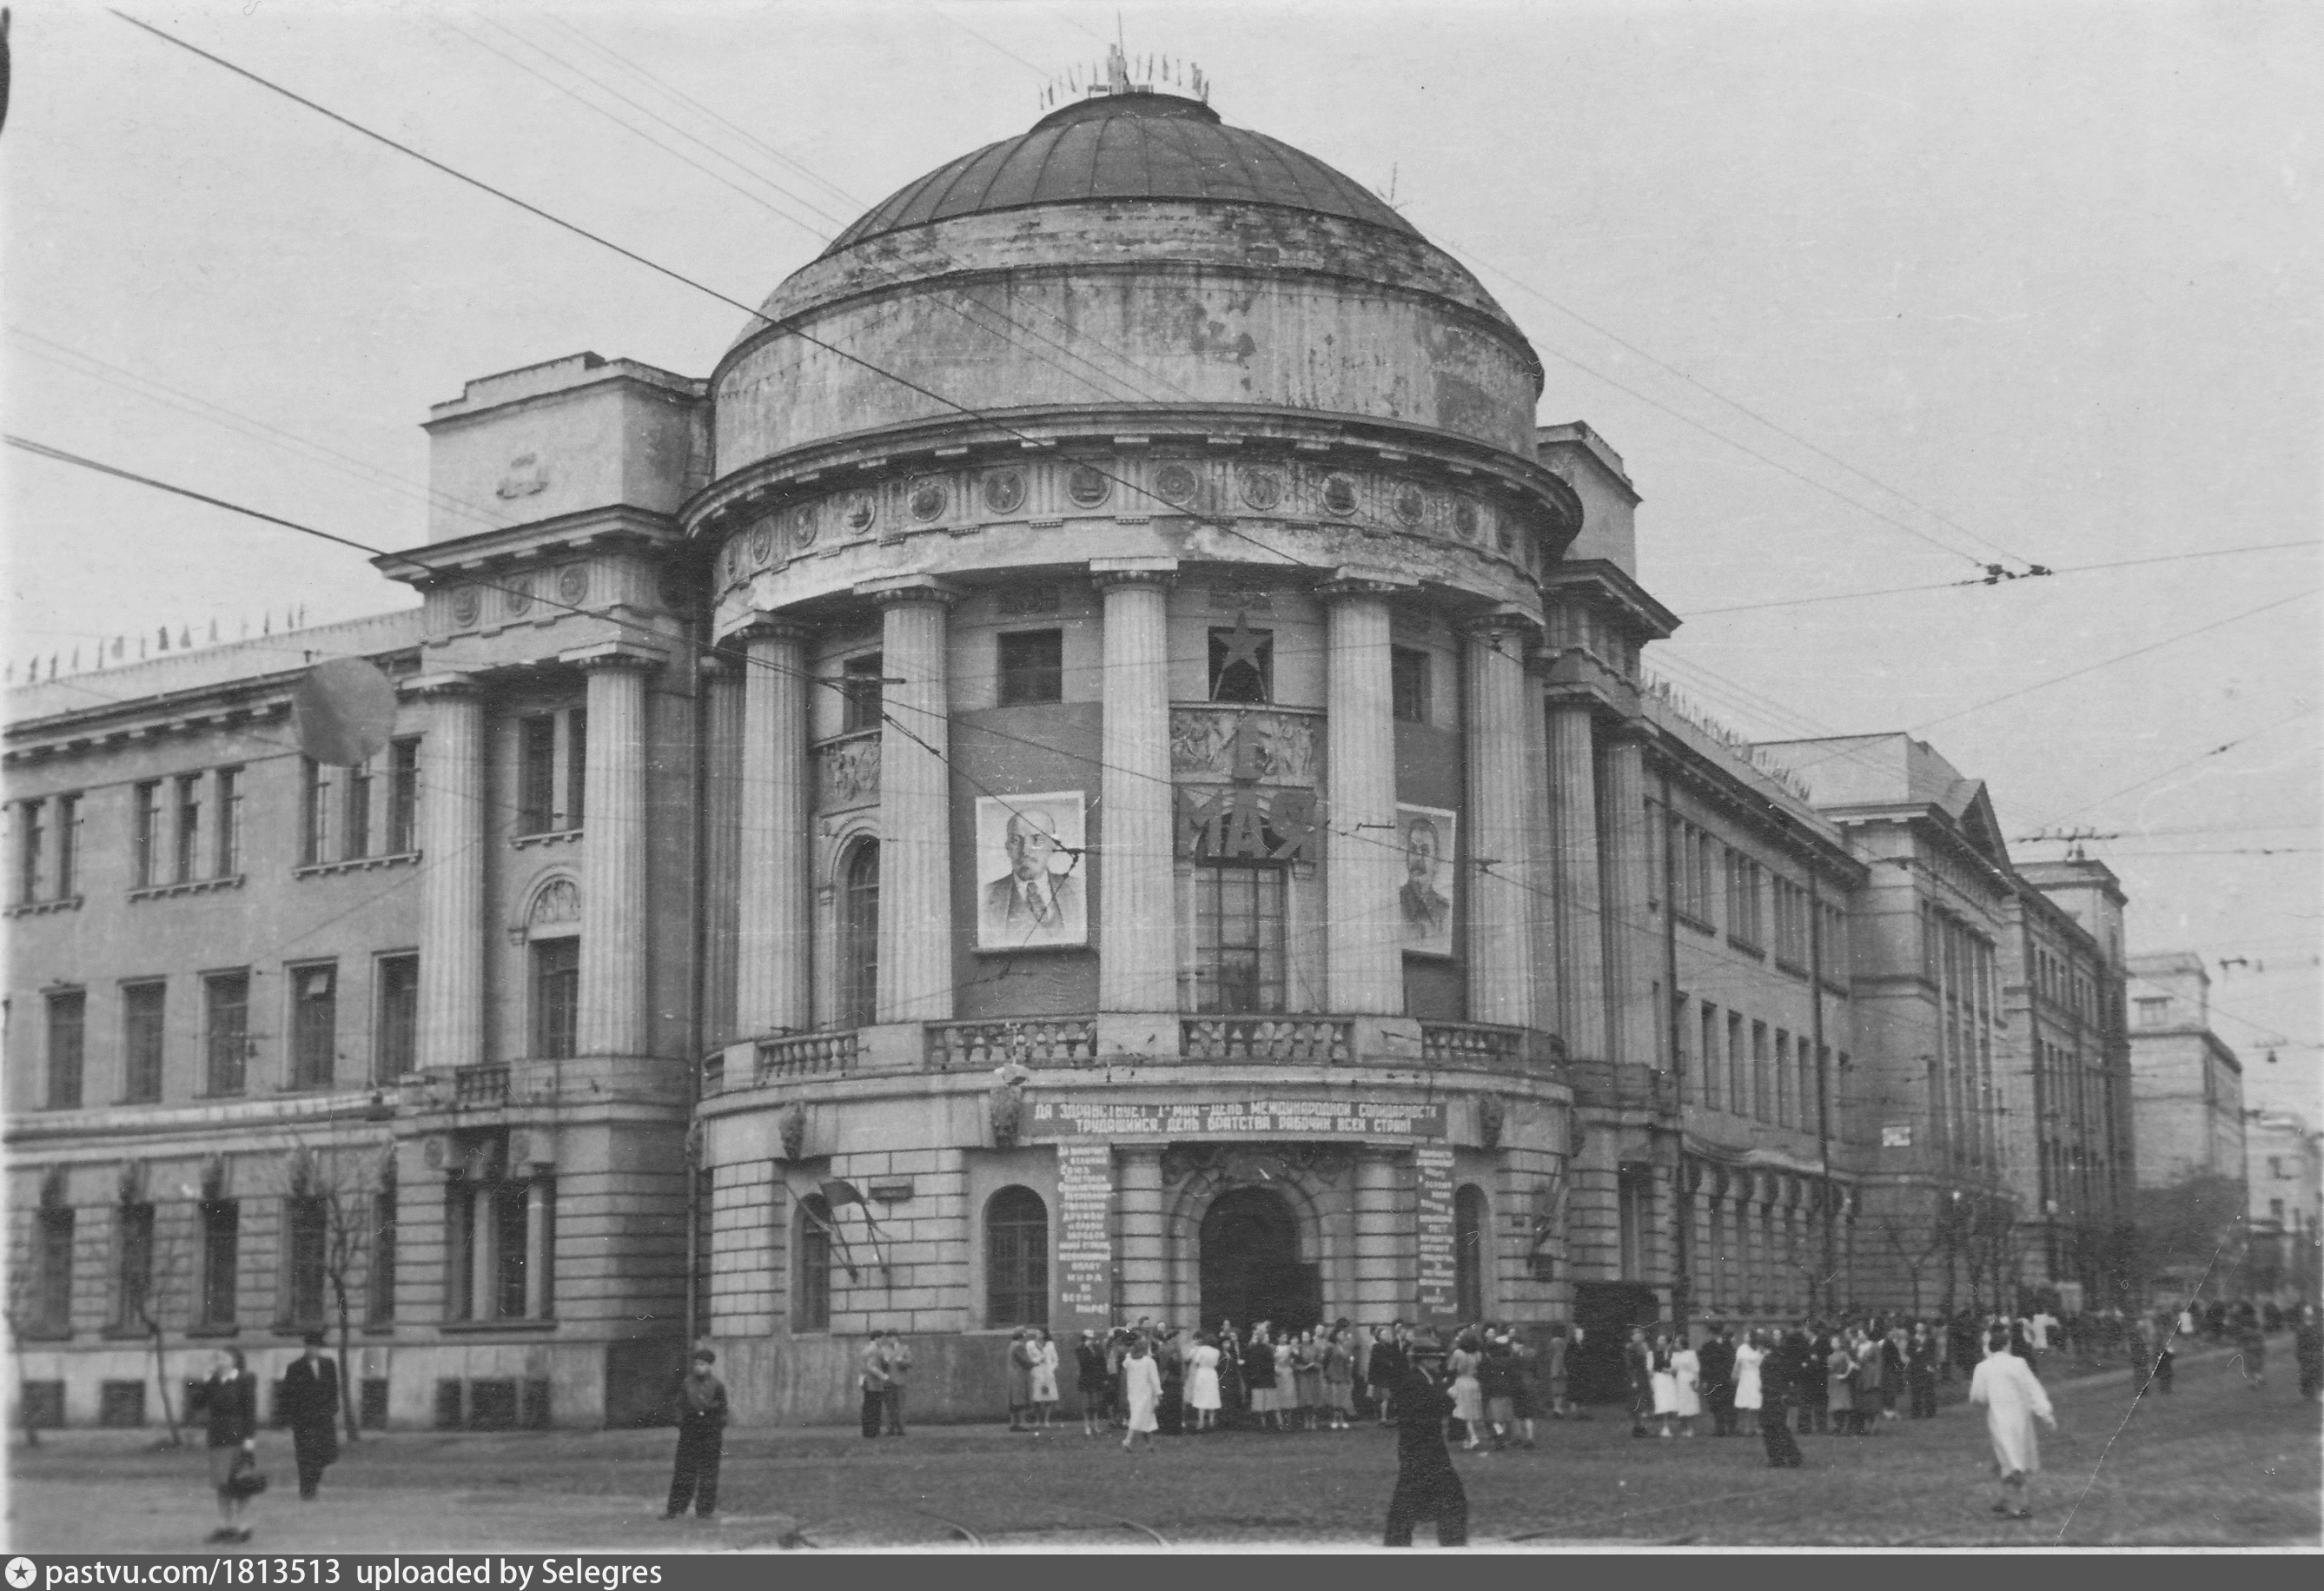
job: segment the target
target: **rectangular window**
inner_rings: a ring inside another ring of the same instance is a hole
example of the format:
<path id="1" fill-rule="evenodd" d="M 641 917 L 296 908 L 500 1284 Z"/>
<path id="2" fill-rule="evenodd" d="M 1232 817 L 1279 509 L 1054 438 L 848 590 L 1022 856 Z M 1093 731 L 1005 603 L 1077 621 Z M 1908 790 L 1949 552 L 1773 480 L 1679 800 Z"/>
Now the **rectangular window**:
<path id="1" fill-rule="evenodd" d="M 1701 1042 L 1700 1087 L 1700 1102 L 1707 1108 L 1718 1108 L 1720 1103 L 1720 1030 L 1717 1007 L 1705 1001 L 1700 1011 Z"/>
<path id="2" fill-rule="evenodd" d="M 18 856 L 16 900 L 21 903 L 32 903 L 42 899 L 44 887 L 45 828 L 46 804 L 44 800 L 27 800 L 18 804 Z"/>
<path id="3" fill-rule="evenodd" d="M 152 1203 L 126 1203 L 116 1207 L 115 1292 L 115 1326 L 129 1330 L 147 1327 L 148 1308 L 152 1301 L 154 1255 L 155 1210 Z"/>
<path id="4" fill-rule="evenodd" d="M 1763 870 L 1758 863 L 1732 850 L 1729 852 L 1727 920 L 1729 939 L 1738 948 L 1757 953 L 1764 946 L 1761 894 Z"/>
<path id="5" fill-rule="evenodd" d="M 309 759 L 301 759 L 300 865 L 314 865 L 335 860 L 332 846 L 332 809 L 333 768 Z"/>
<path id="6" fill-rule="evenodd" d="M 77 792 L 56 797 L 57 810 L 55 822 L 56 855 L 54 893 L 57 899 L 69 900 L 78 896 L 80 852 L 79 833 L 81 796 Z"/>
<path id="7" fill-rule="evenodd" d="M 556 770 L 556 718 L 554 714 L 540 714 L 520 720 L 520 749 L 518 832 L 526 835 L 548 832 L 555 826 Z"/>
<path id="8" fill-rule="evenodd" d="M 374 1083 L 386 1083 L 418 1069 L 416 1048 L 419 956 L 407 954 L 380 957 L 376 965 L 377 1009 L 374 1050 Z"/>
<path id="9" fill-rule="evenodd" d="M 213 1096 L 238 1096 L 244 1091 L 248 1047 L 248 973 L 238 972 L 212 975 L 205 979 L 205 1092 Z"/>
<path id="10" fill-rule="evenodd" d="M 1208 651 L 1209 699 L 1215 702 L 1262 705 L 1272 701 L 1272 631 L 1253 631 L 1238 624 L 1233 630 L 1213 628 L 1209 632 Z"/>
<path id="11" fill-rule="evenodd" d="M 1728 1015 L 1727 1050 L 1729 1098 L 1728 1108 L 1732 1114 L 1742 1115 L 1749 1114 L 1751 1110 L 1748 1075 L 1748 1059 L 1746 1048 L 1744 1017 L 1739 1013 L 1730 1012 Z"/>
<path id="12" fill-rule="evenodd" d="M 1195 1010 L 1205 1013 L 1231 1013 L 1281 1012 L 1285 1002 L 1284 941 L 1286 875 L 1281 867 L 1212 865 L 1194 869 L 1196 934 Z"/>
<path id="13" fill-rule="evenodd" d="M 1426 651 L 1396 646 L 1391 649 L 1391 690 L 1394 720 L 1422 725 L 1429 722 L 1430 659 Z"/>
<path id="14" fill-rule="evenodd" d="M 873 652 L 846 659 L 843 663 L 840 685 L 842 703 L 841 733 L 847 734 L 879 729 L 883 720 L 883 664 L 881 653 Z"/>
<path id="15" fill-rule="evenodd" d="M 566 715 L 566 741 L 563 787 L 566 798 L 561 827 L 569 830 L 582 828 L 586 819 L 587 716 L 585 708 L 571 708 Z"/>
<path id="16" fill-rule="evenodd" d="M 1002 634 L 999 636 L 999 706 L 1008 706 L 1062 702 L 1062 633 L 1059 629 Z"/>
<path id="17" fill-rule="evenodd" d="M 1772 1120 L 1773 1094 L 1769 1049 L 1769 1032 L 1766 1022 L 1754 1021 L 1751 1025 L 1751 1057 L 1753 1092 L 1751 1115 L 1764 1121 Z"/>
<path id="18" fill-rule="evenodd" d="M 415 736 L 393 741 L 389 753 L 386 848 L 390 854 L 408 854 L 419 850 L 419 812 L 420 791 L 419 762 L 420 740 Z"/>
<path id="19" fill-rule="evenodd" d="M 77 1109 L 82 1105 L 85 1041 L 86 994 L 78 989 L 51 994 L 47 1002 L 47 1109 Z"/>
<path id="20" fill-rule="evenodd" d="M 388 1324 L 395 1318 L 396 1265 L 397 1260 L 397 1192 L 392 1188 L 376 1194 L 372 1200 L 371 1249 L 368 1273 L 366 1320 L 372 1324 Z"/>
<path id="21" fill-rule="evenodd" d="M 146 782 L 134 786 L 132 859 L 134 888 L 150 887 L 157 883 L 161 846 L 161 782 Z"/>
<path id="22" fill-rule="evenodd" d="M 239 1206 L 235 1200 L 212 1200 L 201 1206 L 202 1238 L 200 1302 L 202 1324 L 214 1327 L 234 1325 L 236 1319 L 239 1253 Z"/>
<path id="23" fill-rule="evenodd" d="M 828 1211 L 817 1211 L 823 1200 L 817 1196 L 803 1209 L 799 1223 L 793 1303 L 794 1330 L 825 1332 L 830 1327 L 833 1251 L 830 1229 L 824 1219 Z"/>
<path id="24" fill-rule="evenodd" d="M 327 1210 L 324 1198 L 309 1196 L 286 1199 L 285 1215 L 286 1239 L 285 1321 L 293 1327 L 318 1327 L 324 1320 L 327 1275 Z"/>
<path id="25" fill-rule="evenodd" d="M 35 1318 L 40 1334 L 45 1336 L 63 1336 L 70 1333 L 76 1212 L 69 1207 L 42 1207 L 38 1214 L 39 1245 Z"/>
<path id="26" fill-rule="evenodd" d="M 372 763 L 366 762 L 348 767 L 346 784 L 343 855 L 347 857 L 363 857 L 374 854 L 374 774 Z"/>
<path id="27" fill-rule="evenodd" d="M 480 1186 L 472 1181 L 457 1180 L 447 1185 L 445 1202 L 446 1231 L 446 1318 L 453 1321 L 475 1318 L 475 1212 Z"/>
<path id="28" fill-rule="evenodd" d="M 2136 1002 L 2140 1026 L 2159 1027 L 2167 1024 L 2169 1002 L 2168 997 L 2148 998 L 2141 997 Z"/>
<path id="29" fill-rule="evenodd" d="M 124 1075 L 123 1101 L 126 1103 L 152 1103 L 161 1097 L 165 1028 L 165 982 L 152 981 L 124 986 Z"/>
<path id="30" fill-rule="evenodd" d="M 172 871 L 175 883 L 193 882 L 198 872 L 202 774 L 181 775 L 175 781 L 174 827 L 172 854 Z"/>
<path id="31" fill-rule="evenodd" d="M 333 1083 L 335 1071 L 337 976 L 334 964 L 295 967 L 290 972 L 292 993 L 292 1046 L 290 1087 L 296 1089 L 328 1088 Z"/>
<path id="32" fill-rule="evenodd" d="M 217 771 L 217 811 L 214 877 L 231 878 L 241 874 L 243 845 L 244 771 L 237 766 Z"/>
<path id="33" fill-rule="evenodd" d="M 1787 1125 L 1795 1122 L 1792 1040 L 1788 1031 L 1777 1029 L 1775 1035 L 1773 1078 L 1775 1090 L 1771 1120 Z"/>
<path id="34" fill-rule="evenodd" d="M 576 1037 L 579 940 L 571 937 L 537 941 L 531 947 L 533 1011 L 533 1055 L 537 1058 L 568 1058 L 574 1055 Z"/>
<path id="35" fill-rule="evenodd" d="M 527 1314 L 528 1247 L 527 1186 L 521 1183 L 503 1183 L 492 1191 L 492 1216 L 493 1222 L 493 1313 L 495 1318 L 521 1318 Z"/>
<path id="36" fill-rule="evenodd" d="M 1626 1169 L 1619 1173 L 1618 1183 L 1618 1262 L 1622 1280 L 1637 1281 L 1646 1277 L 1646 1240 L 1652 1227 L 1651 1189 L 1646 1175 Z"/>

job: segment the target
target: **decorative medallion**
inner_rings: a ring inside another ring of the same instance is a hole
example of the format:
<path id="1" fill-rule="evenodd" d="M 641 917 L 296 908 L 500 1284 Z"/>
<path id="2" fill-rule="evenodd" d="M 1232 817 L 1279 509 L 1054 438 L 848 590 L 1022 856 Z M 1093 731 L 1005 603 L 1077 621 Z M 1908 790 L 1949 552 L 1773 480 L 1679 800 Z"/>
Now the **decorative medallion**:
<path id="1" fill-rule="evenodd" d="M 557 587 L 560 600 L 569 605 L 578 605 L 587 595 L 588 575 L 587 565 L 576 564 L 565 567 L 558 575 Z"/>
<path id="2" fill-rule="evenodd" d="M 442 1138 L 432 1137 L 426 1140 L 423 1151 L 423 1159 L 426 1165 L 432 1170 L 441 1169 L 445 1160 L 445 1146 Z"/>
<path id="3" fill-rule="evenodd" d="M 943 513 L 946 501 L 946 492 L 942 483 L 933 478 L 923 478 L 913 485 L 909 500 L 909 510 L 915 518 L 924 522 L 934 520 Z"/>
<path id="4" fill-rule="evenodd" d="M 481 604 L 480 593 L 474 587 L 463 587 L 454 592 L 451 602 L 452 615 L 457 624 L 464 625 L 475 624 L 480 615 Z"/>
<path id="5" fill-rule="evenodd" d="M 876 501 L 869 492 L 854 494 L 849 498 L 844 514 L 845 523 L 852 533 L 860 535 L 871 529 L 876 518 Z"/>
<path id="6" fill-rule="evenodd" d="M 1417 484 L 1406 481 L 1398 483 L 1395 491 L 1394 506 L 1397 517 L 1406 525 L 1416 526 L 1422 523 L 1425 509 L 1425 497 Z"/>
<path id="7" fill-rule="evenodd" d="M 1463 541 L 1475 541 L 1478 532 L 1478 509 L 1473 502 L 1464 499 L 1454 504 L 1453 521 L 1456 532 Z"/>
<path id="8" fill-rule="evenodd" d="M 795 548 L 803 550 L 813 544 L 818 531 L 816 506 L 811 503 L 796 507 L 791 513 L 791 541 Z"/>
<path id="9" fill-rule="evenodd" d="M 1071 500 L 1077 505 L 1087 508 L 1097 506 L 1104 502 L 1109 495 L 1111 482 L 1105 473 L 1092 466 L 1083 465 L 1074 467 L 1068 476 L 1067 491 Z"/>
<path id="10" fill-rule="evenodd" d="M 534 453 L 525 453 L 513 458 L 495 489 L 495 495 L 504 501 L 536 495 L 543 491 L 547 484 L 546 472 Z"/>
<path id="11" fill-rule="evenodd" d="M 530 575 L 512 576 L 503 589 L 504 605 L 507 612 L 512 615 L 521 615 L 528 611 L 532 602 L 532 583 Z"/>
<path id="12" fill-rule="evenodd" d="M 1240 482 L 1240 493 L 1247 504 L 1262 513 L 1273 511 L 1280 503 L 1282 496 L 1282 484 L 1279 476 L 1270 470 L 1250 469 L 1242 472 Z"/>
<path id="13" fill-rule="evenodd" d="M 774 546 L 774 532 L 771 523 L 761 523 L 752 534 L 749 540 L 749 555 L 753 566 L 763 566 L 771 560 Z"/>
<path id="14" fill-rule="evenodd" d="M 1006 469 L 985 476 L 982 486 L 982 495 L 985 504 L 993 513 L 1002 514 L 1013 513 L 1024 502 L 1025 486 L 1021 471 Z"/>
<path id="15" fill-rule="evenodd" d="M 1176 504 L 1185 504 L 1194 496 L 1199 485 L 1194 471 L 1184 464 L 1169 463 L 1160 467 L 1156 477 L 1157 490 L 1165 500 Z"/>
<path id="16" fill-rule="evenodd" d="M 1323 505 L 1333 513 L 1341 515 L 1353 514 L 1358 505 L 1357 493 L 1353 483 L 1347 476 L 1335 474 L 1326 477 L 1323 494 Z"/>

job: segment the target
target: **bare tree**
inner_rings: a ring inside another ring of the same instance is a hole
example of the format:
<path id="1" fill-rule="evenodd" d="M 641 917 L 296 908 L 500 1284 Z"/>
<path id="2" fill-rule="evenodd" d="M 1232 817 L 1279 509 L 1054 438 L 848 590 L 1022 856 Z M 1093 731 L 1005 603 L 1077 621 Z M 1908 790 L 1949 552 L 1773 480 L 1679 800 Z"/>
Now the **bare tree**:
<path id="1" fill-rule="evenodd" d="M 7 1276 L 5 1312 L 12 1356 L 19 1371 L 15 1396 L 27 1447 L 39 1446 L 38 1423 L 25 1405 L 22 1365 L 28 1343 L 37 1338 L 45 1310 L 30 1242 L 18 1235 L 11 1244 Z"/>
<path id="2" fill-rule="evenodd" d="M 365 1279 L 373 1254 L 376 1200 L 384 1189 L 383 1162 L 377 1144 L 338 1144 L 318 1150 L 297 1139 L 284 1164 L 284 1192 L 292 1202 L 305 1201 L 320 1224 L 320 1265 L 337 1340 L 337 1354 L 342 1422 L 348 1443 L 361 1441 L 351 1361 L 355 1289 Z"/>
<path id="3" fill-rule="evenodd" d="M 155 1205 L 125 1200 L 116 1207 L 115 1221 L 124 1221 L 129 1209 L 143 1207 L 147 1213 L 147 1257 L 143 1275 L 133 1276 L 118 1253 L 115 1286 L 121 1290 L 121 1322 L 139 1326 L 148 1340 L 158 1394 L 168 1434 L 155 1444 L 156 1450 L 176 1449 L 185 1445 L 166 1367 L 165 1330 L 174 1305 L 182 1300 L 190 1315 L 192 1307 L 195 1246 L 189 1230 L 180 1224 L 163 1228 Z M 125 1241 L 125 1235 L 116 1235 L 116 1244 Z"/>
<path id="4" fill-rule="evenodd" d="M 1879 1222 L 1883 1246 L 1907 1271 L 1912 1296 L 1911 1314 L 1917 1318 L 1923 1315 L 1923 1272 L 1944 1253 L 1951 1237 L 1946 1229 L 1952 1200 L 1940 1196 L 1934 1218 L 1924 1222 L 1902 1212 L 1884 1216 Z"/>

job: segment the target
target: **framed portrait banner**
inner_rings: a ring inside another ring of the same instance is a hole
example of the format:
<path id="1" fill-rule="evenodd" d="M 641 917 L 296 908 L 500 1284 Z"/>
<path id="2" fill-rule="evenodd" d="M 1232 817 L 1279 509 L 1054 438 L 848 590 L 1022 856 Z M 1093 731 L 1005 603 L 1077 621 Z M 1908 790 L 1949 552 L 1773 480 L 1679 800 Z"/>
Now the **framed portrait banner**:
<path id="1" fill-rule="evenodd" d="M 977 949 L 985 952 L 1087 946 L 1089 869 L 1085 852 L 1085 792 L 1071 791 L 1016 796 L 980 798 L 976 804 L 978 903 Z"/>
<path id="2" fill-rule="evenodd" d="M 1409 953 L 1449 957 L 1452 955 L 1458 815 L 1450 809 L 1400 804 L 1397 808 L 1397 843 L 1402 853 L 1404 881 L 1399 890 L 1398 911 L 1402 949 Z"/>

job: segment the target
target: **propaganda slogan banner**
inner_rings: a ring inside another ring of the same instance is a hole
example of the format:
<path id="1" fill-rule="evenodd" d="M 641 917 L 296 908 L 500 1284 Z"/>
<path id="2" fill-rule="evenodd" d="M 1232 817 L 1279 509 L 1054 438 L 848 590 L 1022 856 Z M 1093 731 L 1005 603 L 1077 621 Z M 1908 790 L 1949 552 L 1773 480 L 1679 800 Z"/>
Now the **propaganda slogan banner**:
<path id="1" fill-rule="evenodd" d="M 1043 1097 L 1037 1094 L 1029 1097 L 1027 1133 L 1033 1137 L 1100 1137 L 1169 1136 L 1194 1138 L 1247 1136 L 1443 1138 L 1446 1131 L 1446 1105 L 1441 1102 L 1327 1099 L 1291 1096 L 1144 1103 L 1088 1098 L 1074 1095 Z"/>
<path id="2" fill-rule="evenodd" d="M 1112 1189 L 1112 1152 L 1109 1143 L 1061 1143 L 1057 1149 L 1058 1205 L 1059 1212 L 1057 1318 L 1054 1328 L 1060 1336 L 1085 1329 L 1103 1332 L 1111 1325 L 1112 1250 L 1110 1216 Z"/>
<path id="3" fill-rule="evenodd" d="M 1454 1221 L 1453 1154 L 1450 1148 L 1425 1146 L 1414 1151 L 1417 1177 L 1417 1314 L 1423 1322 L 1450 1325 L 1457 1317 Z"/>

